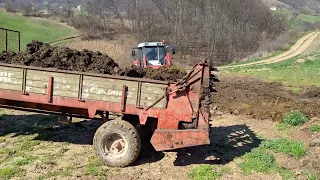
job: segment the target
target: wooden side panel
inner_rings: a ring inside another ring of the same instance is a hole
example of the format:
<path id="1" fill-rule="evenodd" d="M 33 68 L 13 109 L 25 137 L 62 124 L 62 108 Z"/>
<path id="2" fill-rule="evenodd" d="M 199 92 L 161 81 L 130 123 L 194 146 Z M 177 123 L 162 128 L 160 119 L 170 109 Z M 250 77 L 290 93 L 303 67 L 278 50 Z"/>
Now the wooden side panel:
<path id="1" fill-rule="evenodd" d="M 33 70 L 29 70 L 27 71 L 26 84 L 26 93 L 47 94 L 48 92 L 48 81 L 50 76 L 54 77 L 53 88 L 53 96 L 60 96 L 65 97 L 76 98 L 78 97 L 79 83 L 79 77 L 78 75 L 59 73 L 48 72 Z"/>
<path id="2" fill-rule="evenodd" d="M 166 95 L 163 99 L 162 97 L 164 96 L 168 87 L 167 85 L 154 84 L 150 83 L 142 83 L 141 89 L 141 93 L 140 106 L 144 107 L 148 107 L 161 98 L 162 98 L 159 102 L 152 107 L 163 109 L 166 108 L 167 104 L 167 100 Z"/>
<path id="3" fill-rule="evenodd" d="M 18 91 L 22 91 L 23 77 L 23 69 L 18 68 L 6 67 L 0 67 L 0 89 Z"/>
<path id="4" fill-rule="evenodd" d="M 167 104 L 167 100 L 166 97 L 162 98 L 164 96 L 168 86 L 150 83 L 142 83 L 140 91 L 139 90 L 139 82 L 137 81 L 122 80 L 91 76 L 89 75 L 84 75 L 82 85 L 82 99 L 87 100 L 104 101 L 117 103 L 121 103 L 122 90 L 124 85 L 128 87 L 126 103 L 132 105 L 138 105 L 141 107 L 148 107 L 157 102 L 153 107 L 156 108 L 166 108 Z M 48 83 L 49 77 L 53 77 L 54 80 L 53 85 L 53 96 L 57 96 L 73 98 L 78 98 L 79 94 L 79 87 L 80 75 L 74 74 L 68 74 L 60 72 L 49 72 L 38 70 L 33 70 L 27 69 L 26 72 L 25 83 L 26 87 L 25 89 L 27 93 L 46 95 L 48 94 Z M 8 90 L 21 91 L 22 93 L 22 87 L 24 83 L 24 71 L 22 68 L 8 67 L 0 67 L 0 89 Z M 142 92 L 138 97 L 138 92 Z"/>
<path id="5" fill-rule="evenodd" d="M 111 79 L 96 77 L 84 76 L 83 81 L 83 85 L 82 98 L 85 99 L 90 100 L 105 101 L 119 103 L 121 102 L 122 90 L 124 84 L 128 87 L 127 98 L 126 100 L 127 104 L 134 105 L 136 104 L 137 98 L 138 82 L 121 80 Z"/>

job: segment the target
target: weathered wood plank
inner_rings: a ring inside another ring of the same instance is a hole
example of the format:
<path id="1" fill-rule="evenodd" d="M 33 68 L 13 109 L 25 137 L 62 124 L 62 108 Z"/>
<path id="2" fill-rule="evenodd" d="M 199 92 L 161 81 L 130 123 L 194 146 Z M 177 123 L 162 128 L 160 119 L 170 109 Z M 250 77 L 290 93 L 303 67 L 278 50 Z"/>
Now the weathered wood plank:
<path id="1" fill-rule="evenodd" d="M 148 94 L 142 93 L 141 96 L 141 100 L 144 100 L 153 101 L 153 102 L 157 100 L 165 94 L 160 94 L 162 95 L 158 94 Z M 165 97 L 164 99 L 166 99 Z"/>
<path id="2" fill-rule="evenodd" d="M 108 96 L 112 96 L 121 97 L 122 95 L 122 89 L 107 89 L 97 88 L 93 88 L 83 87 L 83 93 L 91 95 L 95 95 Z M 127 93 L 127 97 L 130 98 L 137 98 L 137 92 L 132 91 L 131 92 L 129 88 L 129 91 Z"/>
<path id="3" fill-rule="evenodd" d="M 152 105 L 155 101 L 141 100 L 140 102 L 140 106 L 144 107 L 148 107 Z M 161 101 L 157 103 L 157 104 L 152 107 L 156 108 L 160 108 L 162 109 L 166 108 L 166 100 L 161 100 Z"/>
<path id="4" fill-rule="evenodd" d="M 54 83 L 59 83 L 71 85 L 78 85 L 79 83 L 79 77 L 73 78 L 68 78 L 53 76 L 54 78 Z M 34 81 L 48 82 L 49 76 L 45 76 L 33 75 L 27 74 L 27 80 Z"/>
<path id="5" fill-rule="evenodd" d="M 29 93 L 42 94 L 44 94 L 42 95 L 47 94 L 47 89 L 43 88 L 40 88 L 27 86 L 26 88 L 26 92 Z"/>
<path id="6" fill-rule="evenodd" d="M 99 86 L 83 86 L 83 92 L 89 93 L 102 94 L 106 93 L 106 94 L 110 93 L 117 94 L 121 93 L 123 88 L 123 85 L 118 85 L 120 84 L 115 85 L 109 84 L 111 85 Z M 128 92 L 135 93 L 137 93 L 137 89 L 138 88 L 130 86 L 132 87 L 128 87 Z"/>
<path id="7" fill-rule="evenodd" d="M 67 97 L 74 98 L 78 98 L 78 93 L 79 92 L 69 91 L 56 90 L 56 88 L 53 92 L 53 96 L 58 96 Z"/>
<path id="8" fill-rule="evenodd" d="M 54 86 L 54 90 L 61 90 L 74 92 L 78 92 L 79 88 L 79 86 L 77 85 L 73 85 L 58 83 L 54 82 L 53 84 Z M 48 82 L 36 81 L 27 80 L 26 82 L 27 86 L 38 88 L 48 89 L 47 88 L 48 86 Z"/>
<path id="9" fill-rule="evenodd" d="M 9 72 L 21 72 L 22 74 L 23 70 L 24 69 L 18 68 L 8 67 L 0 66 L 0 71 L 4 72 L 2 71 Z"/>
<path id="10" fill-rule="evenodd" d="M 46 77 L 45 76 L 49 77 L 50 76 L 64 78 L 74 78 L 74 79 L 78 77 L 79 77 L 79 75 L 73 74 L 61 73 L 49 72 L 37 70 L 27 70 L 27 77 L 28 75 L 31 76 L 42 76 Z"/>
<path id="11" fill-rule="evenodd" d="M 165 89 L 169 86 L 167 85 L 160 84 L 150 83 L 142 83 L 142 87 L 146 87 L 157 88 L 161 88 Z"/>
<path id="12" fill-rule="evenodd" d="M 4 77 L 0 77 L 0 83 L 5 84 L 6 84 L 21 85 L 22 87 L 22 84 L 23 80 L 19 78 L 14 78 Z"/>
<path id="13" fill-rule="evenodd" d="M 8 90 L 21 91 L 22 91 L 22 85 L 18 85 L 8 84 L 0 83 L 0 89 Z"/>
<path id="14" fill-rule="evenodd" d="M 59 90 L 55 89 L 53 92 L 53 96 L 67 97 L 72 98 L 77 98 L 78 96 L 78 92 L 68 91 L 64 90 L 63 92 L 63 90 Z M 27 86 L 26 89 L 27 93 L 32 93 L 46 95 L 48 93 L 47 89 L 40 88 Z"/>
<path id="15" fill-rule="evenodd" d="M 104 101 L 108 102 L 121 103 L 121 96 L 111 96 L 101 95 L 93 94 L 83 93 L 82 95 L 84 100 L 89 100 Z M 134 105 L 136 104 L 136 97 L 128 97 L 127 100 L 127 104 Z"/>
<path id="16" fill-rule="evenodd" d="M 104 79 L 107 81 L 99 81 L 89 80 L 84 78 L 83 85 L 84 86 L 93 87 L 110 88 L 116 89 L 117 88 L 121 88 L 122 90 L 123 85 L 125 85 L 129 88 L 132 88 L 137 89 L 138 85 L 138 82 L 125 81 L 119 80 L 113 81 L 111 82 L 107 80 L 109 79 Z"/>
<path id="17" fill-rule="evenodd" d="M 23 77 L 23 73 L 21 72 L 5 71 L 0 71 L 0 77 L 14 78 L 18 78 L 22 79 Z"/>
<path id="18" fill-rule="evenodd" d="M 97 87 L 98 85 L 98 87 L 115 88 L 113 89 L 120 87 L 122 90 L 123 85 L 126 85 L 129 89 L 132 88 L 132 91 L 136 91 L 138 87 L 138 82 L 132 81 L 119 80 L 113 79 L 109 79 L 105 78 L 97 77 L 84 76 L 83 83 L 84 86 Z"/>
<path id="19" fill-rule="evenodd" d="M 144 88 L 146 87 L 143 88 L 142 86 L 141 90 L 141 94 L 154 94 L 161 95 L 165 94 L 165 90 L 161 89 L 153 88 Z"/>

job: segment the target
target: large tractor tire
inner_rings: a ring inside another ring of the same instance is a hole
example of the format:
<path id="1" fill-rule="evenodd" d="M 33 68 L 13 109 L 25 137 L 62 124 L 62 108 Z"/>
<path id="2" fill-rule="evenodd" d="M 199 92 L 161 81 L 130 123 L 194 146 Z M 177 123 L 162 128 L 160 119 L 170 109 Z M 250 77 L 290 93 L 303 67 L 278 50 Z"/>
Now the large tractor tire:
<path id="1" fill-rule="evenodd" d="M 136 160 L 139 155 L 141 147 L 141 140 L 138 132 L 135 127 L 128 122 L 123 120 L 114 120 L 105 123 L 97 130 L 95 134 L 93 143 L 96 154 L 101 161 L 106 165 L 110 167 L 125 167 L 130 165 Z"/>

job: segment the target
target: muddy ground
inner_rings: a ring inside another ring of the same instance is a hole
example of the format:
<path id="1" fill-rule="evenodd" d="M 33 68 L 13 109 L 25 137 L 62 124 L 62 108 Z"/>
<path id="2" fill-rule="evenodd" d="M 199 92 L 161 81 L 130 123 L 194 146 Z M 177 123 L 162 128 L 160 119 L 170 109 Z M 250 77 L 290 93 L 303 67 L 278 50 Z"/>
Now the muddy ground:
<path id="1" fill-rule="evenodd" d="M 320 115 L 320 88 L 316 87 L 308 87 L 303 92 L 295 93 L 289 90 L 280 83 L 274 82 L 264 82 L 260 80 L 248 77 L 218 77 L 221 82 L 217 83 L 217 93 L 215 93 L 214 101 L 216 112 L 220 113 L 227 113 L 235 115 L 245 115 L 251 118 L 260 119 L 270 119 L 276 121 L 281 121 L 286 113 L 292 110 L 299 110 L 306 114 L 310 118 L 316 117 Z"/>

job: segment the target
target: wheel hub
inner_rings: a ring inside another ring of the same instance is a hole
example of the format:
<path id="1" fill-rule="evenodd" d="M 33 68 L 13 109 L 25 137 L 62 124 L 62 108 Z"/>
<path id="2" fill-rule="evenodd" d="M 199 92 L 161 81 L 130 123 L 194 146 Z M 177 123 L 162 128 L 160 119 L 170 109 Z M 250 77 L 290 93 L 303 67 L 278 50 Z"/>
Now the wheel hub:
<path id="1" fill-rule="evenodd" d="M 104 142 L 103 144 L 104 150 L 107 156 L 113 156 L 122 154 L 126 149 L 127 145 L 127 144 L 122 136 L 118 134 L 111 134 L 106 137 Z"/>

